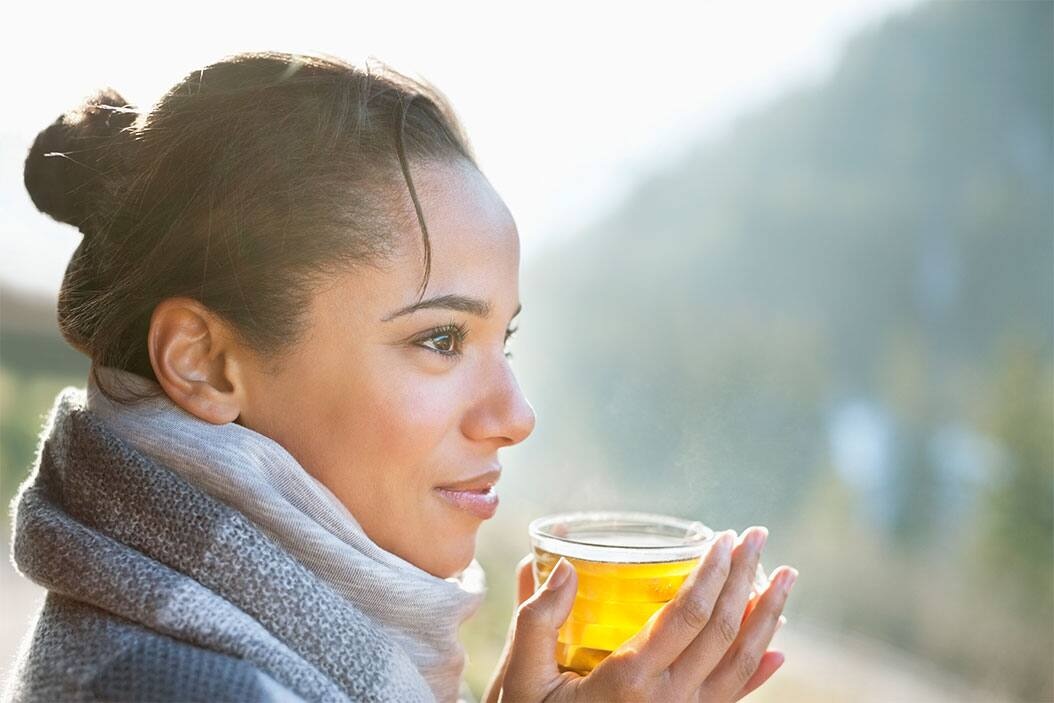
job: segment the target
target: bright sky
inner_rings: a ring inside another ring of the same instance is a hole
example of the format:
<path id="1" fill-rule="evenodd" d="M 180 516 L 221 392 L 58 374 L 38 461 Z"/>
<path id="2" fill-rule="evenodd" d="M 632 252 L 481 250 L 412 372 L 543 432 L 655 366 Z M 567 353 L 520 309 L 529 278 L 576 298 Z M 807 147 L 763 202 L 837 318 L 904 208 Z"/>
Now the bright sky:
<path id="1" fill-rule="evenodd" d="M 165 4 L 13 3 L 0 34 L 9 100 L 0 129 L 0 283 L 55 295 L 80 233 L 35 211 L 22 183 L 22 160 L 37 133 L 95 89 L 109 84 L 133 104 L 145 108 L 185 74 L 229 54 L 247 50 L 323 51 L 360 64 L 368 55 L 434 82 L 450 99 L 466 127 L 482 167 L 517 219 L 525 260 L 611 207 L 635 178 L 672 157 L 687 140 L 718 134 L 735 116 L 794 87 L 823 79 L 849 34 L 917 0 L 714 1 L 676 2 L 653 0 L 638 6 L 607 2 L 458 2 L 324 3 L 302 0 L 287 5 L 193 1 Z"/>

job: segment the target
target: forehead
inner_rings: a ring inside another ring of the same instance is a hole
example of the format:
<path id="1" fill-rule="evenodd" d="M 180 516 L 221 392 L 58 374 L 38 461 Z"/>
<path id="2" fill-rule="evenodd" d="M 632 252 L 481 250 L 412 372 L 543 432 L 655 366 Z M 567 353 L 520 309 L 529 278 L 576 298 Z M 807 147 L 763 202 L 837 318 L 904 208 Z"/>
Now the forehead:
<path id="1" fill-rule="evenodd" d="M 414 184 L 430 236 L 438 240 L 451 240 L 448 245 L 509 245 L 512 238 L 518 246 L 516 227 L 508 208 L 483 174 L 466 161 L 447 164 L 430 165 L 413 169 Z M 413 217 L 411 241 L 420 240 L 416 217 Z M 405 196 L 408 203 L 410 198 L 408 191 Z"/>
<path id="2" fill-rule="evenodd" d="M 411 172 L 428 234 L 430 250 L 429 292 L 465 292 L 454 289 L 474 283 L 494 286 L 496 277 L 514 276 L 519 264 L 519 238 L 515 223 L 506 205 L 484 176 L 472 165 L 466 162 L 416 167 Z M 397 254 L 392 260 L 392 273 L 413 283 L 411 293 L 416 292 L 424 272 L 424 244 L 421 230 L 408 191 L 405 195 L 410 214 L 398 235 Z"/>
<path id="3" fill-rule="evenodd" d="M 485 300 L 500 315 L 512 315 L 518 303 L 519 237 L 511 213 L 483 175 L 470 165 L 415 166 L 412 171 L 414 184 L 427 228 L 430 247 L 429 281 L 422 297 L 457 295 Z M 358 319 L 357 324 L 381 321 L 396 311 L 417 302 L 425 270 L 423 237 L 408 190 L 402 183 L 407 214 L 397 219 L 394 246 L 390 254 L 365 266 L 357 266 L 336 276 L 319 298 L 319 313 L 342 320 L 350 315 Z"/>

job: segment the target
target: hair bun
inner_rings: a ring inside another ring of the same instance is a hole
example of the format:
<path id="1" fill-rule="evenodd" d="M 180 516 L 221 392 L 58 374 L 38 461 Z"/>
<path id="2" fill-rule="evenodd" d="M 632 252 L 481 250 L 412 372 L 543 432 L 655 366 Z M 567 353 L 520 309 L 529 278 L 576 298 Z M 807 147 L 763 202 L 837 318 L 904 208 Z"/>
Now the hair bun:
<path id="1" fill-rule="evenodd" d="M 138 115 L 115 90 L 104 89 L 91 96 L 80 106 L 62 115 L 37 136 L 26 158 L 24 169 L 24 183 L 36 207 L 56 220 L 76 226 L 86 235 L 90 233 L 92 215 L 97 211 L 98 199 L 104 193 L 107 177 L 118 163 L 119 145 L 117 140 Z"/>

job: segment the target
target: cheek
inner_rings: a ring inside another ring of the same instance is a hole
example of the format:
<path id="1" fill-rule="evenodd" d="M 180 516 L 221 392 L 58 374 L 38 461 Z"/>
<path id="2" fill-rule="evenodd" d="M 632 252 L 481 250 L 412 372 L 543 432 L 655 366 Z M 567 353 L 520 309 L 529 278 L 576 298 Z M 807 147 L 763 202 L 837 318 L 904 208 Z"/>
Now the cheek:
<path id="1" fill-rule="evenodd" d="M 332 452 L 326 464 L 344 466 L 349 474 L 367 478 L 373 486 L 388 488 L 388 499 L 409 499 L 413 494 L 405 489 L 409 486 L 434 486 L 438 482 L 451 479 L 451 470 L 457 477 L 460 467 L 451 465 L 455 453 L 461 408 L 448 380 L 416 373 L 396 373 L 391 368 L 384 373 L 366 374 L 338 388 L 329 387 L 325 413 L 313 415 L 324 420 L 310 432 Z"/>
<path id="2" fill-rule="evenodd" d="M 387 385 L 371 404 L 375 411 L 373 417 L 367 419 L 367 432 L 375 433 L 375 449 L 385 454 L 387 464 L 414 471 L 421 480 L 446 479 L 449 468 L 441 463 L 447 444 L 455 440 L 460 409 L 455 396 L 434 380 L 407 378 Z"/>

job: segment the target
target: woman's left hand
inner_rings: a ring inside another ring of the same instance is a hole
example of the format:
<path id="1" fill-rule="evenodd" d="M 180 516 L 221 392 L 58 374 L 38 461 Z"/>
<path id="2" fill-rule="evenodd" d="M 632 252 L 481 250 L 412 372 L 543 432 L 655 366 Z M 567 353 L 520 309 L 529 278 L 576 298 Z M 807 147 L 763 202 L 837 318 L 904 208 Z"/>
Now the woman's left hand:
<path id="1" fill-rule="evenodd" d="M 513 639 L 513 633 L 516 620 L 515 615 L 520 605 L 534 593 L 535 588 L 532 567 L 534 555 L 528 554 L 516 566 L 517 596 L 505 644 L 494 675 L 484 693 L 482 703 L 498 703 L 501 691 Z"/>
<path id="2" fill-rule="evenodd" d="M 528 554 L 520 560 L 516 567 L 517 595 L 506 641 L 495 672 L 484 693 L 481 703 L 500 703 L 502 689 L 514 638 L 514 633 L 517 613 L 521 605 L 534 594 L 535 588 L 533 570 L 533 554 Z M 738 700 L 757 688 L 769 678 L 783 663 L 784 657 L 781 652 L 767 651 L 764 656 L 757 671 L 736 695 L 734 700 Z M 742 620 L 746 620 L 757 601 L 752 598 Z"/>

